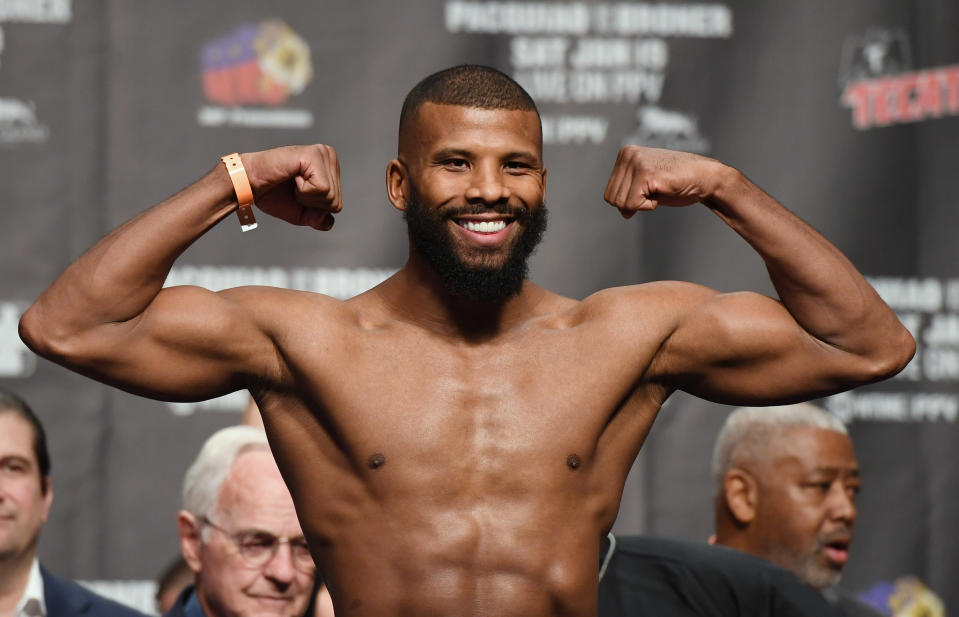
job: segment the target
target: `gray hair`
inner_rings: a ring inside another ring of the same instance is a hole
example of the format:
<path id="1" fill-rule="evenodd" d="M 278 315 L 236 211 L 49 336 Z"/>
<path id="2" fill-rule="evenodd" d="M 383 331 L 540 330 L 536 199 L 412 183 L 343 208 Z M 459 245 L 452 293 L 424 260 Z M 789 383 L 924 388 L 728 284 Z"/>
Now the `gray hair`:
<path id="1" fill-rule="evenodd" d="M 734 462 L 746 453 L 754 455 L 759 448 L 769 443 L 776 432 L 788 427 L 803 426 L 832 431 L 848 435 L 845 425 L 834 415 L 810 403 L 800 403 L 790 405 L 763 407 L 742 407 L 735 410 L 728 416 L 717 437 L 714 447 L 712 461 L 712 471 L 718 492 L 722 490 L 724 477 L 732 467 Z"/>
<path id="2" fill-rule="evenodd" d="M 229 474 L 235 461 L 243 452 L 253 449 L 269 449 L 264 430 L 248 426 L 241 425 L 224 428 L 216 432 L 206 440 L 197 457 L 186 473 L 183 485 L 183 508 L 197 516 L 210 517 L 216 508 L 218 497 L 222 486 Z"/>

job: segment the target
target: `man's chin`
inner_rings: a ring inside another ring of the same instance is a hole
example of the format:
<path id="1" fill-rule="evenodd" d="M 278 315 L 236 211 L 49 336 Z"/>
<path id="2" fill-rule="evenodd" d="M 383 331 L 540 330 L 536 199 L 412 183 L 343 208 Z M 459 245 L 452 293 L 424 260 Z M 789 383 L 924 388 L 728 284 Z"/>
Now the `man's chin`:
<path id="1" fill-rule="evenodd" d="M 829 565 L 818 563 L 808 563 L 803 566 L 798 574 L 801 579 L 808 584 L 816 589 L 821 590 L 837 586 L 841 579 L 841 569 L 836 568 Z"/>
<path id="2" fill-rule="evenodd" d="M 281 600 L 263 597 L 250 597 L 252 608 L 251 616 L 278 617 L 292 617 L 300 615 L 305 610 L 305 606 L 298 613 L 294 608 L 295 603 L 288 599 Z"/>
<path id="3" fill-rule="evenodd" d="M 447 271 L 443 276 L 447 290 L 452 296 L 472 301 L 487 302 L 502 302 L 518 294 L 525 279 L 525 272 L 508 272 L 502 269 L 493 270 L 487 269 L 474 269 L 464 268 L 458 271 Z"/>

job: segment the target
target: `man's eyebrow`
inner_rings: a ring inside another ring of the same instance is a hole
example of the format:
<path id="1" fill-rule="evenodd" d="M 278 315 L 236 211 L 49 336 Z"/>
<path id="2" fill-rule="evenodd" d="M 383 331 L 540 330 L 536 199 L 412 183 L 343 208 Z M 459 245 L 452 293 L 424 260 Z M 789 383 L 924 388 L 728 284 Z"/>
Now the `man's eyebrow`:
<path id="1" fill-rule="evenodd" d="M 278 539 L 282 536 L 267 530 L 253 527 L 255 528 L 249 528 L 241 529 L 236 532 L 237 535 L 248 536 L 266 536 Z M 298 541 L 302 540 L 305 541 L 305 537 L 304 533 L 299 535 L 287 538 L 291 541 Z"/>
<path id="2" fill-rule="evenodd" d="M 506 154 L 502 157 L 505 160 L 513 160 L 522 159 L 534 162 L 538 162 L 541 158 L 532 151 L 514 151 Z"/>
<path id="3" fill-rule="evenodd" d="M 464 158 L 471 158 L 475 156 L 475 153 L 469 150 L 461 148 L 450 147 L 438 150 L 433 154 L 432 159 L 439 160 L 455 157 Z M 518 150 L 505 153 L 501 156 L 501 160 L 516 160 L 521 159 L 533 162 L 539 162 L 540 158 L 534 151 Z"/>
<path id="4" fill-rule="evenodd" d="M 460 148 L 454 148 L 444 148 L 435 152 L 432 158 L 437 159 L 442 159 L 455 157 L 466 158 L 470 158 L 474 155 L 471 151 Z"/>
<path id="5" fill-rule="evenodd" d="M 26 465 L 31 466 L 33 465 L 31 459 L 21 455 L 15 454 L 0 456 L 0 463 L 15 462 L 20 462 Z"/>
<path id="6" fill-rule="evenodd" d="M 810 472 L 810 475 L 819 474 L 839 475 L 845 473 L 858 477 L 860 473 L 858 466 L 851 468 L 830 467 L 824 466 L 814 467 Z"/>

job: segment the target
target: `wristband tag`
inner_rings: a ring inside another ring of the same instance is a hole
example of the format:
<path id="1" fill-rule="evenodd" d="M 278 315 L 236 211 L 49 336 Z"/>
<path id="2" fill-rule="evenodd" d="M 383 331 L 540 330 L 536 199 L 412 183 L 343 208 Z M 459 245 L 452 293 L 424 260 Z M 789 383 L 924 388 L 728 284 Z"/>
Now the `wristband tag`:
<path id="1" fill-rule="evenodd" d="M 237 213 L 243 232 L 254 230 L 257 226 L 252 207 L 254 203 L 252 189 L 238 152 L 220 157 L 226 167 L 233 185 L 238 204 Z"/>

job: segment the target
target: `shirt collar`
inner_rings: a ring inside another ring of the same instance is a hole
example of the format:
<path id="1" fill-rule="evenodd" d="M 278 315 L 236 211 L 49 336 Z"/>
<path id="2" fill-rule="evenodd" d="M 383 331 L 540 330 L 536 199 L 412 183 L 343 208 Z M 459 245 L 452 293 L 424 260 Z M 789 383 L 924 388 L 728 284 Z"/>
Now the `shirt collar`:
<path id="1" fill-rule="evenodd" d="M 186 602 L 184 608 L 185 617 L 206 617 L 199 599 L 198 592 L 195 587 Z"/>
<path id="2" fill-rule="evenodd" d="M 23 614 L 23 610 L 28 601 L 32 599 L 36 600 L 39 604 L 43 616 L 47 616 L 47 611 L 44 594 L 44 585 L 42 576 L 40 571 L 38 559 L 35 557 L 32 563 L 26 587 L 22 596 L 18 602 L 14 611 L 14 617 L 21 617 Z"/>

